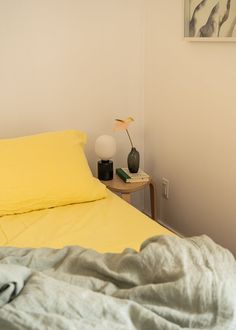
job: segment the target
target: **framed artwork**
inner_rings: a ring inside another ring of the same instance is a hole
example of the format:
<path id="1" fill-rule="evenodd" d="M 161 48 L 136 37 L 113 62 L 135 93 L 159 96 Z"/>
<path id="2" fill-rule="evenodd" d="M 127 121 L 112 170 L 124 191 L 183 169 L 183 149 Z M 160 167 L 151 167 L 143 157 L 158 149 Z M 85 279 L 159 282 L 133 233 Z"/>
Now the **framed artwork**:
<path id="1" fill-rule="evenodd" d="M 190 41 L 236 41 L 236 0 L 184 0 L 184 37 Z"/>

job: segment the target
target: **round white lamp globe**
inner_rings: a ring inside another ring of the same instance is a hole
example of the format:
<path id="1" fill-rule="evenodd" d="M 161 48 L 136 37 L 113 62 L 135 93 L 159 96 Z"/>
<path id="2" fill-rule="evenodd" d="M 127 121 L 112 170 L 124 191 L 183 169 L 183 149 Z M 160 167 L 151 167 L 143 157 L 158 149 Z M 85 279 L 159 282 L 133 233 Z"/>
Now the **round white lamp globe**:
<path id="1" fill-rule="evenodd" d="M 112 136 L 108 135 L 101 135 L 96 139 L 95 146 L 95 151 L 97 155 L 101 160 L 106 161 L 110 159 L 115 155 L 116 151 L 116 144 L 115 140 Z"/>

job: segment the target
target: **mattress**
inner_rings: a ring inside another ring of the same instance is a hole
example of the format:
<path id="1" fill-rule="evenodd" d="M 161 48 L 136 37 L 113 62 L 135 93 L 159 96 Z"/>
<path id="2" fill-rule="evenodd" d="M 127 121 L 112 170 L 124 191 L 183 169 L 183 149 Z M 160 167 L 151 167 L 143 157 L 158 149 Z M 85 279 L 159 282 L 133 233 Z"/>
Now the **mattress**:
<path id="1" fill-rule="evenodd" d="M 0 246 L 29 247 L 35 248 L 42 247 L 61 248 L 65 246 L 78 245 L 88 248 L 94 249 L 100 252 L 120 252 L 129 247 L 138 250 L 142 242 L 149 237 L 162 234 L 175 235 L 162 226 L 155 222 L 113 193 L 109 191 L 107 198 L 91 202 L 70 205 L 30 212 L 22 214 L 4 216 L 0 217 Z"/>

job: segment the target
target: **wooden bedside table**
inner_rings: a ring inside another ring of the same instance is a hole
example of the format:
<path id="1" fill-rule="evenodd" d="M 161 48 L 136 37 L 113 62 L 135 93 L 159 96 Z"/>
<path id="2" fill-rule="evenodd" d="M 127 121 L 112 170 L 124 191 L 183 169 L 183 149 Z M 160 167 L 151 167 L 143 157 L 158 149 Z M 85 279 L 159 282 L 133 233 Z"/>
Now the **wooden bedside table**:
<path id="1" fill-rule="evenodd" d="M 115 174 L 114 173 L 114 178 L 111 180 L 105 181 L 101 180 L 102 183 L 106 185 L 107 188 L 114 192 L 121 194 L 122 200 L 123 198 L 126 202 L 131 203 L 131 193 L 143 189 L 147 186 L 149 186 L 150 194 L 151 214 L 153 220 L 156 220 L 157 216 L 156 203 L 156 189 L 154 184 L 151 179 L 147 182 L 133 183 L 126 183 Z"/>

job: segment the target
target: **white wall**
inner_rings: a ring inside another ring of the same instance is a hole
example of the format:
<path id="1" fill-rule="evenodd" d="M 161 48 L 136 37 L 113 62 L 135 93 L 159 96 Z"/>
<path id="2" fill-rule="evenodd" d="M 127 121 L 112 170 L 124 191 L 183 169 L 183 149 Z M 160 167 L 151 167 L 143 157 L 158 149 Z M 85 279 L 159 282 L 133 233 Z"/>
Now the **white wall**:
<path id="1" fill-rule="evenodd" d="M 145 123 L 145 166 L 154 176 L 160 187 L 163 175 L 170 180 L 170 200 L 163 200 L 159 194 L 159 216 L 162 221 L 185 235 L 195 235 L 205 233 L 236 253 L 236 242 L 235 238 L 236 222 L 236 115 L 236 43 L 190 43 L 183 40 L 183 4 L 182 0 L 176 1 L 147 0 L 146 5 L 146 30 Z"/>
<path id="2" fill-rule="evenodd" d="M 113 133 L 114 118 L 132 115 L 136 120 L 131 129 L 135 143 L 142 156 L 143 154 L 143 45 L 143 1 L 137 0 L 0 0 L 0 137 L 10 137 L 52 130 L 59 130 L 71 128 L 76 128 L 87 132 L 89 137 L 87 152 L 91 167 L 95 171 L 95 156 L 93 150 L 95 138 L 101 134 L 113 134 L 117 138 L 118 146 L 117 166 L 125 166 L 130 143 L 124 133 Z"/>

